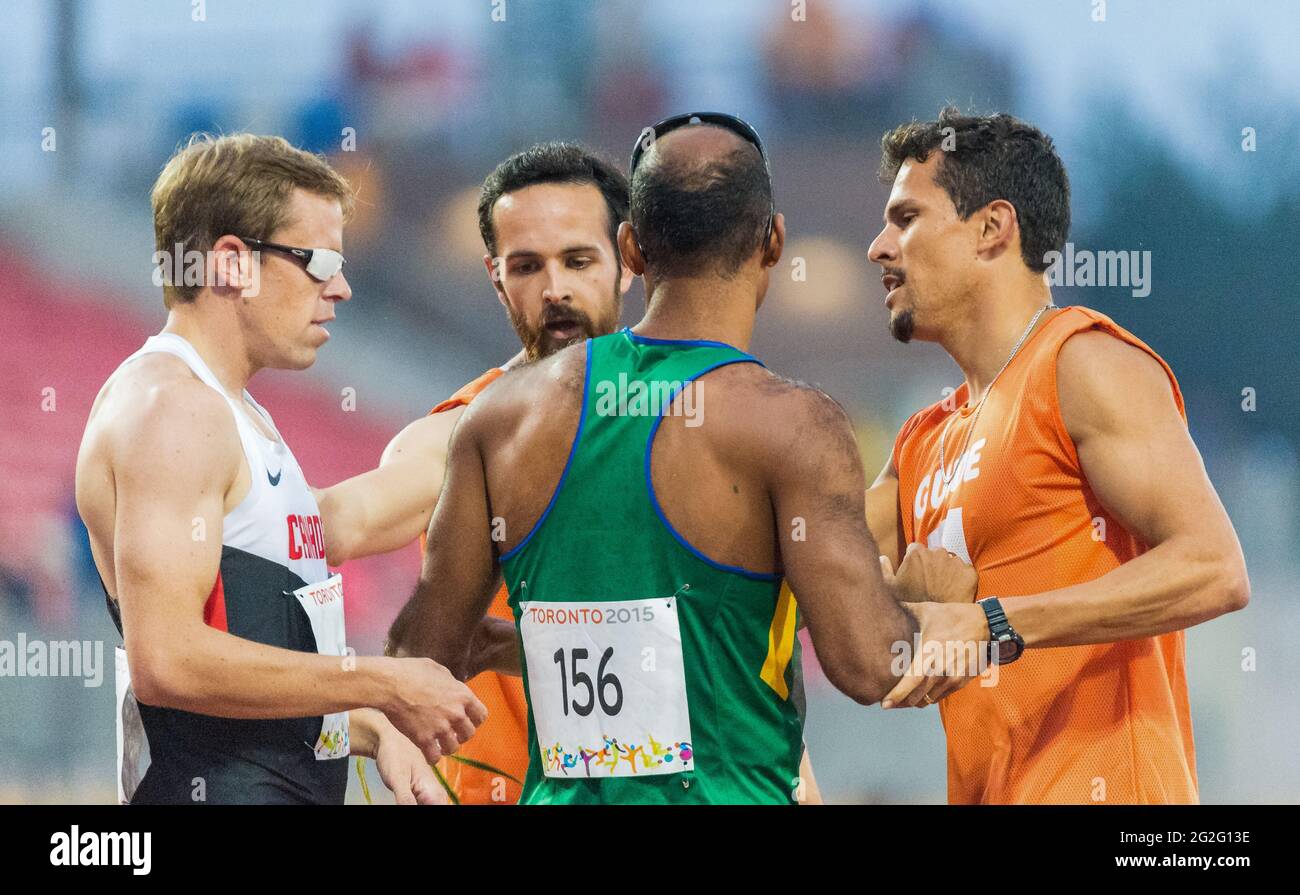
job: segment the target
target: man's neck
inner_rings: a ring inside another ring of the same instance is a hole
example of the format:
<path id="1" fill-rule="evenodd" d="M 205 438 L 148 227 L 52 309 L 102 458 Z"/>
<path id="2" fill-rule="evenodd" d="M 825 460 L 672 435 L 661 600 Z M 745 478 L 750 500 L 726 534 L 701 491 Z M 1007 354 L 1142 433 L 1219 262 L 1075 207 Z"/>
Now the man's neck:
<path id="1" fill-rule="evenodd" d="M 179 335 L 191 344 L 231 398 L 241 400 L 248 382 L 257 369 L 247 357 L 242 339 L 237 331 L 230 332 L 228 326 L 222 326 L 201 316 L 197 308 L 187 308 L 181 311 L 174 309 L 170 312 L 163 332 Z"/>
<path id="2" fill-rule="evenodd" d="M 681 340 L 706 340 L 722 342 L 747 352 L 752 336 L 757 301 L 753 282 L 743 278 L 730 281 L 713 278 L 692 278 L 657 282 L 647 302 L 647 313 L 633 329 L 639 335 L 654 338 Z"/>
<path id="3" fill-rule="evenodd" d="M 1038 317 L 1031 332 L 1026 330 L 1039 310 L 1053 301 L 1049 290 L 1045 285 L 1040 288 L 1016 290 L 1014 294 L 973 304 L 978 310 L 959 321 L 959 327 L 940 338 L 941 345 L 953 358 L 966 377 L 969 401 L 977 402 L 1017 348 L 1030 338 L 1048 319 L 1046 312 Z"/>

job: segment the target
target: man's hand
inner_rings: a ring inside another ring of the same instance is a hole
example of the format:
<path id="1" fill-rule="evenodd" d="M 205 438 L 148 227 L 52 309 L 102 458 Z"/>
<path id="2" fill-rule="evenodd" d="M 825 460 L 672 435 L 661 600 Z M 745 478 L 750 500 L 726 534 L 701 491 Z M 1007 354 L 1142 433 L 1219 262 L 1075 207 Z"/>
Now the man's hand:
<path id="1" fill-rule="evenodd" d="M 417 804 L 448 804 L 447 792 L 440 783 L 420 748 L 391 726 L 389 731 L 381 736 L 376 750 L 375 761 L 382 780 L 393 793 L 398 805 Z"/>
<path id="2" fill-rule="evenodd" d="M 886 583 L 892 588 L 897 599 L 907 602 L 972 603 L 977 593 L 978 575 L 973 566 L 963 561 L 955 554 L 941 548 L 924 548 L 918 541 L 908 545 L 902 564 L 895 575 L 889 556 L 881 555 L 880 562 Z"/>
<path id="3" fill-rule="evenodd" d="M 484 617 L 475 631 L 470 646 L 469 667 L 466 677 L 467 681 L 485 670 L 515 676 L 522 676 L 519 641 L 514 622 L 489 615 Z"/>
<path id="4" fill-rule="evenodd" d="M 444 756 L 454 754 L 487 718 L 487 710 L 466 685 L 454 678 L 446 668 L 429 659 L 418 658 L 383 659 L 391 664 L 392 696 L 382 710 L 395 727 L 419 748 L 429 763 L 435 763 Z"/>
<path id="5" fill-rule="evenodd" d="M 921 650 L 913 657 L 909 669 L 882 701 L 883 708 L 927 706 L 935 703 L 964 686 L 980 673 L 982 663 L 989 647 L 989 632 L 987 619 L 981 606 L 973 603 L 950 603 L 917 602 L 906 604 L 906 609 L 915 616 L 920 627 Z"/>

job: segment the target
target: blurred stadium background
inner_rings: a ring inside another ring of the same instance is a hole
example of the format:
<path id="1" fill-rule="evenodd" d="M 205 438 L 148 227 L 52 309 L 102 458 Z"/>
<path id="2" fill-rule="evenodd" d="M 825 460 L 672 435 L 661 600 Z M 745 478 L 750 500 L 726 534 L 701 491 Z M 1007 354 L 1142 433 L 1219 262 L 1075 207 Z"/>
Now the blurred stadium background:
<path id="1" fill-rule="evenodd" d="M 938 347 L 890 342 L 877 271 L 865 258 L 888 192 L 875 181 L 880 133 L 903 119 L 933 117 L 943 102 L 1022 115 L 1054 136 L 1073 180 L 1075 247 L 1152 252 L 1153 289 L 1142 299 L 1121 288 L 1057 289 L 1057 302 L 1096 306 L 1154 346 L 1173 366 L 1185 391 L 1192 430 L 1244 544 L 1255 593 L 1250 609 L 1189 632 L 1187 659 L 1204 802 L 1300 801 L 1297 604 L 1300 413 L 1296 413 L 1300 226 L 1300 57 L 1293 50 L 1300 12 L 1289 0 L 1243 3 L 1111 0 L 1100 22 L 1096 0 L 912 2 L 908 0 L 474 0 L 262 3 L 251 0 L 4 0 L 0 19 L 0 638 L 104 639 L 107 679 L 98 690 L 76 680 L 0 678 L 0 802 L 113 801 L 112 629 L 72 497 L 73 460 L 90 403 L 106 375 L 165 320 L 160 291 L 152 285 L 149 185 L 174 148 L 193 130 L 274 132 L 328 156 L 357 184 L 362 202 L 344 240 L 354 294 L 317 366 L 305 374 L 261 373 L 250 389 L 270 409 L 314 484 L 328 484 L 371 467 L 398 428 L 518 347 L 484 274 L 474 209 L 480 180 L 504 156 L 540 139 L 577 138 L 623 160 L 641 127 L 670 112 L 718 107 L 750 119 L 771 145 L 777 202 L 789 221 L 788 259 L 803 258 L 806 279 L 776 276 L 753 346 L 777 371 L 822 385 L 855 415 L 868 472 L 879 470 L 901 421 L 961 377 Z M 828 687 L 808 652 L 808 743 L 823 792 L 829 801 L 940 802 L 946 797 L 943 737 L 937 712 L 861 709 Z M 418 573 L 415 549 L 346 565 L 350 642 L 373 653 Z M 629 324 L 644 310 L 639 290 L 624 311 Z M 335 433 L 328 443 L 305 437 L 324 423 Z M 1255 151 L 1243 151 L 1244 128 L 1255 129 Z M 355 411 L 343 410 L 343 389 L 355 389 Z"/>

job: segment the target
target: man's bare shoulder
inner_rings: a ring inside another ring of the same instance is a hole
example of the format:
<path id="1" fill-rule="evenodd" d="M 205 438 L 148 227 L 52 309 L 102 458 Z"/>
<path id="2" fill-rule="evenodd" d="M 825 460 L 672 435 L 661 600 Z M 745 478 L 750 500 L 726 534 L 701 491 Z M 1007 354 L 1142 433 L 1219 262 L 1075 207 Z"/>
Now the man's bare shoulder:
<path id="1" fill-rule="evenodd" d="M 1116 335 L 1101 329 L 1094 328 L 1073 334 L 1062 343 L 1057 359 L 1058 375 L 1078 378 L 1107 379 L 1121 383 L 1134 374 L 1152 381 L 1159 382 L 1165 379 L 1164 368 L 1152 353 Z"/>
<path id="2" fill-rule="evenodd" d="M 139 358 L 120 370 L 105 385 L 92 412 L 92 424 L 118 470 L 141 463 L 163 462 L 188 466 L 198 463 L 217 464 L 218 469 L 237 473 L 241 445 L 232 411 L 221 395 L 198 379 L 181 359 L 161 353 Z"/>
<path id="3" fill-rule="evenodd" d="M 1072 439 L 1078 440 L 1094 431 L 1122 428 L 1126 421 L 1146 420 L 1152 417 L 1174 419 L 1178 414 L 1170 378 L 1161 362 L 1149 351 L 1100 329 L 1078 332 L 1063 343 L 1057 355 L 1057 389 L 1061 416 Z"/>
<path id="4" fill-rule="evenodd" d="M 510 368 L 465 409 L 461 425 L 468 431 L 490 434 L 494 437 L 505 436 L 530 417 L 537 406 L 555 409 L 569 405 L 573 410 L 581 407 L 586 367 L 586 342 L 579 342 L 542 359 Z"/>
<path id="5" fill-rule="evenodd" d="M 751 436 L 762 436 L 763 440 L 782 442 L 791 437 L 818 439 L 822 434 L 836 430 L 851 429 L 847 413 L 835 399 L 814 385 L 782 376 L 756 364 L 735 364 L 716 371 L 700 382 L 701 397 L 707 407 L 706 413 L 715 413 L 714 407 L 708 405 L 709 391 L 717 391 L 719 399 L 716 412 L 728 430 Z"/>

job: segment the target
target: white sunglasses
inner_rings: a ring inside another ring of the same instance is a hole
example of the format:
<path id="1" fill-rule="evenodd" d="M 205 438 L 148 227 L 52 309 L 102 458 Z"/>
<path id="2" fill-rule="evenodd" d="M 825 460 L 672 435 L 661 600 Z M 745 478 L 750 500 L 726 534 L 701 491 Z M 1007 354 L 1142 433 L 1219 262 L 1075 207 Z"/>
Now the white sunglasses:
<path id="1" fill-rule="evenodd" d="M 242 241 L 253 247 L 273 250 L 288 254 L 300 260 L 309 275 L 320 282 L 326 282 L 339 273 L 347 261 L 340 252 L 325 248 L 307 248 L 293 247 L 248 237 L 239 237 Z"/>

